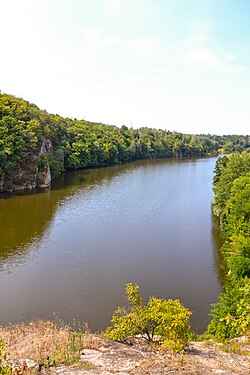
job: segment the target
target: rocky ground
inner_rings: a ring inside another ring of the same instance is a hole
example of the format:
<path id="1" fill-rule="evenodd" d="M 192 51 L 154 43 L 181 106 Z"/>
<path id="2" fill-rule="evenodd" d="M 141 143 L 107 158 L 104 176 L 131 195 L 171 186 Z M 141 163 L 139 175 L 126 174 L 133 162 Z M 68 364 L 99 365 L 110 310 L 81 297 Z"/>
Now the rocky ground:
<path id="1" fill-rule="evenodd" d="M 42 321 L 24 323 L 14 326 L 0 327 L 0 338 L 5 344 L 4 352 L 0 353 L 6 362 L 16 369 L 15 374 L 22 375 L 40 374 L 47 375 L 101 375 L 111 375 L 115 374 L 124 375 L 136 374 L 140 375 L 161 374 L 178 375 L 250 375 L 250 337 L 243 337 L 231 340 L 226 346 L 213 342 L 191 342 L 183 355 L 171 353 L 167 351 L 159 350 L 160 346 L 156 343 L 150 345 L 140 337 L 135 338 L 128 343 L 119 343 L 106 339 L 99 335 L 93 334 L 84 326 L 74 331 L 68 326 L 62 322 Z M 68 365 L 60 365 L 65 362 Z M 1 371 L 0 364 L 0 374 L 5 373 Z"/>
<path id="2" fill-rule="evenodd" d="M 223 351 L 214 343 L 192 342 L 184 355 L 174 355 L 168 352 L 154 350 L 139 340 L 129 345 L 111 341 L 101 338 L 95 337 L 93 341 L 95 349 L 83 349 L 81 352 L 80 360 L 71 366 L 62 366 L 46 368 L 41 365 L 40 374 L 61 375 L 82 375 L 86 374 L 93 375 L 114 375 L 112 374 L 127 375 L 135 374 L 142 375 L 150 374 L 193 375 L 250 375 L 250 351 L 249 338 L 245 338 L 241 339 L 242 343 L 233 342 L 230 348 L 237 347 L 237 351 L 241 351 L 241 355 L 230 352 L 225 352 L 225 346 Z M 38 364 L 34 361 L 26 359 L 27 367 L 32 368 L 38 372 Z M 228 346 L 226 350 L 231 350 Z"/>

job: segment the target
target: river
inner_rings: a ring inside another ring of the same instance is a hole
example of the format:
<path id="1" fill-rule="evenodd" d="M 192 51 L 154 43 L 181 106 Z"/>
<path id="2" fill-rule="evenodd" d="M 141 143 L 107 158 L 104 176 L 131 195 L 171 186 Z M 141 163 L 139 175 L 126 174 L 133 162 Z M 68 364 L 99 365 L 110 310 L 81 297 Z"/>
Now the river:
<path id="1" fill-rule="evenodd" d="M 199 158 L 195 159 L 165 159 L 138 161 L 124 165 L 65 173 L 54 182 L 51 190 L 30 194 L 2 195 L 0 201 L 0 324 L 16 323 L 40 318 L 52 319 L 55 314 L 67 322 L 88 322 L 91 330 L 96 331 L 106 328 L 116 306 L 125 304 L 124 286 L 128 282 L 138 283 L 145 301 L 150 296 L 178 299 L 193 312 L 191 322 L 193 331 L 202 332 L 210 320 L 209 316 L 210 304 L 215 302 L 221 290 L 221 281 L 218 260 L 218 229 L 212 218 L 211 206 L 213 194 L 211 187 L 216 158 Z"/>

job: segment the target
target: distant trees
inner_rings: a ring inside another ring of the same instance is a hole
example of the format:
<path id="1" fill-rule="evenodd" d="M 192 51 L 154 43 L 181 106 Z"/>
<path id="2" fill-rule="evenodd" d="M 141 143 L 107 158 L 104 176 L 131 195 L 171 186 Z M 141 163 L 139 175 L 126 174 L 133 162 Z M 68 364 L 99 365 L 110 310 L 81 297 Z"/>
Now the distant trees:
<path id="1" fill-rule="evenodd" d="M 221 154 L 229 154 L 235 152 L 243 152 L 244 150 L 248 150 L 249 152 L 250 146 L 250 139 L 249 135 L 242 136 L 236 135 L 230 135 L 216 136 L 217 135 L 213 136 L 214 139 L 219 142 L 220 148 L 219 150 Z"/>

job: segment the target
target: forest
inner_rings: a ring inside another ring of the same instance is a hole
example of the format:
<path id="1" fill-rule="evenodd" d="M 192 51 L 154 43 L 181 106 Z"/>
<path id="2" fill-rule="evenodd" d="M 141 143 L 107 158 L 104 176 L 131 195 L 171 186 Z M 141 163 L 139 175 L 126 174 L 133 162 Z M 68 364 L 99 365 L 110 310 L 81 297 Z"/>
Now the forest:
<path id="1" fill-rule="evenodd" d="M 241 153 L 233 153 L 228 156 L 219 157 L 216 164 L 213 187 L 215 193 L 213 210 L 219 221 L 223 243 L 220 250 L 222 258 L 222 265 L 224 273 L 225 283 L 224 291 L 219 298 L 219 301 L 213 306 L 212 315 L 213 319 L 208 328 L 208 333 L 221 341 L 249 334 L 250 324 L 250 154 L 246 152 Z"/>
<path id="2" fill-rule="evenodd" d="M 211 155 L 220 152 L 242 151 L 250 148 L 249 137 L 245 136 L 225 136 L 184 134 L 174 131 L 143 127 L 139 129 L 128 128 L 124 125 L 120 127 L 98 123 L 62 117 L 56 114 L 49 114 L 45 110 L 41 110 L 35 105 L 15 96 L 1 93 L 0 98 L 0 177 L 19 166 L 25 165 L 32 154 L 38 153 L 44 139 L 50 139 L 53 147 L 51 152 L 43 155 L 39 161 L 40 165 L 49 164 L 53 180 L 64 171 L 74 169 L 96 167 L 128 162 L 140 159 L 174 157 L 187 157 Z M 165 126 L 170 127 L 171 123 Z"/>

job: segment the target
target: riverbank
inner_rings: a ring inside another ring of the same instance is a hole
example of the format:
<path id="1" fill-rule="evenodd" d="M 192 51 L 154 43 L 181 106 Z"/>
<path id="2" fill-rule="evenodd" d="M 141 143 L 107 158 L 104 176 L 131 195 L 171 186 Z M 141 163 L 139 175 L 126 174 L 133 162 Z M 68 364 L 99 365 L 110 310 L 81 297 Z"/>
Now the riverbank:
<path id="1" fill-rule="evenodd" d="M 89 374 L 95 375 L 100 374 L 106 375 L 117 374 L 123 375 L 134 374 L 166 374 L 199 375 L 221 374 L 244 375 L 249 374 L 250 364 L 250 338 L 232 340 L 227 346 L 213 342 L 191 342 L 183 356 L 160 350 L 156 345 L 150 345 L 138 338 L 127 344 L 118 343 L 105 339 L 99 335 L 91 333 L 84 327 L 77 331 L 73 331 L 66 325 L 61 322 L 38 321 L 9 327 L 0 327 L 0 338 L 6 342 L 6 349 L 9 353 L 9 361 L 19 369 L 19 374 L 70 374 L 74 375 Z"/>

